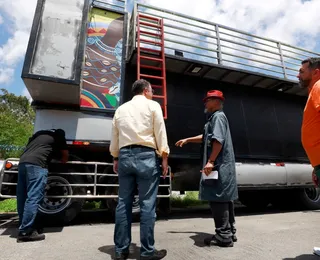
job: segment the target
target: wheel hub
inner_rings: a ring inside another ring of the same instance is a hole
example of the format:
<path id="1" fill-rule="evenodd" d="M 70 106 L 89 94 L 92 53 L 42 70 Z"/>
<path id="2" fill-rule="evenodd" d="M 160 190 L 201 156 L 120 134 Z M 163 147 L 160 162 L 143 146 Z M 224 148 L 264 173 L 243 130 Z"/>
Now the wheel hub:
<path id="1" fill-rule="evenodd" d="M 319 200 L 320 196 L 319 188 L 315 188 L 311 187 L 313 188 L 305 188 L 305 192 L 308 198 L 313 201 L 315 202 Z"/>
<path id="2" fill-rule="evenodd" d="M 49 198 L 46 196 L 65 196 L 72 195 L 72 187 L 71 187 L 69 182 L 64 178 L 59 176 L 49 176 L 45 190 L 45 197 L 42 203 L 40 204 L 39 209 L 42 213 L 49 214 L 55 214 L 60 212 L 70 205 L 71 201 L 71 198 Z"/>

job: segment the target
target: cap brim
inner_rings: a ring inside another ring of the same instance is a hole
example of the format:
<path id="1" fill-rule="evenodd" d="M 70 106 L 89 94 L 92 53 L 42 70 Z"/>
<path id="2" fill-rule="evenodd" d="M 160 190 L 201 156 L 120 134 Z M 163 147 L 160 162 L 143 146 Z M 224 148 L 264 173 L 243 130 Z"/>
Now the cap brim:
<path id="1" fill-rule="evenodd" d="M 222 97 L 214 96 L 208 96 L 210 97 L 205 97 L 203 100 L 204 103 L 207 99 L 214 98 L 219 99 L 223 101 L 226 100 Z"/>

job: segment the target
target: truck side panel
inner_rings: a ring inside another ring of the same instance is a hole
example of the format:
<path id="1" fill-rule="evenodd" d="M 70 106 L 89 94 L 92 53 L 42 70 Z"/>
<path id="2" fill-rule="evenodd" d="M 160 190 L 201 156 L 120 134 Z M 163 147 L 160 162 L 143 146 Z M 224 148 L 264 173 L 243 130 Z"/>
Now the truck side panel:
<path id="1" fill-rule="evenodd" d="M 236 158 L 238 160 L 244 160 L 301 161 L 308 163 L 307 157 L 301 144 L 300 132 L 305 98 L 286 94 L 280 92 L 225 83 L 217 81 L 173 73 L 167 73 L 168 111 L 168 118 L 166 121 L 168 136 L 172 154 L 184 156 L 186 155 L 193 156 L 199 153 L 199 146 L 190 144 L 182 148 L 175 147 L 175 142 L 182 138 L 197 135 L 202 133 L 202 129 L 205 122 L 204 107 L 202 100 L 208 90 L 213 89 L 218 89 L 223 91 L 226 99 L 224 106 L 224 110 L 229 120 Z M 127 74 L 127 84 L 129 87 L 135 78 L 135 66 Z M 127 100 L 131 98 L 129 91 L 126 95 Z"/>
<path id="2" fill-rule="evenodd" d="M 35 132 L 44 129 L 61 128 L 65 130 L 67 140 L 75 140 L 98 141 L 111 141 L 111 134 L 112 118 L 99 114 L 89 113 L 91 112 L 72 111 L 45 109 L 38 109 L 36 112 L 36 116 L 34 130 Z"/>

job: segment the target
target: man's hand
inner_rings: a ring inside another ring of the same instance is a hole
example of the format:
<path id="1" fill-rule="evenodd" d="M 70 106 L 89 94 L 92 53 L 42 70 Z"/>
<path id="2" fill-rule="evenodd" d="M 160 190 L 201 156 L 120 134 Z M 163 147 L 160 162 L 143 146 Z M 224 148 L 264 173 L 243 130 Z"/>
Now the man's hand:
<path id="1" fill-rule="evenodd" d="M 208 176 L 212 171 L 214 167 L 213 163 L 208 162 L 205 166 L 203 170 L 201 171 L 204 173 Z"/>
<path id="2" fill-rule="evenodd" d="M 113 171 L 118 174 L 118 160 L 114 160 L 113 163 Z"/>
<path id="3" fill-rule="evenodd" d="M 168 173 L 168 158 L 162 158 L 162 172 L 163 178 L 167 178 L 166 177 Z"/>
<path id="4" fill-rule="evenodd" d="M 312 175 L 312 180 L 314 184 L 318 189 L 319 186 L 319 182 L 318 178 L 315 173 L 315 170 L 313 170 Z"/>
<path id="5" fill-rule="evenodd" d="M 188 143 L 188 139 L 186 138 L 187 139 L 182 139 L 175 143 L 177 144 L 174 145 L 181 147 L 186 144 Z"/>

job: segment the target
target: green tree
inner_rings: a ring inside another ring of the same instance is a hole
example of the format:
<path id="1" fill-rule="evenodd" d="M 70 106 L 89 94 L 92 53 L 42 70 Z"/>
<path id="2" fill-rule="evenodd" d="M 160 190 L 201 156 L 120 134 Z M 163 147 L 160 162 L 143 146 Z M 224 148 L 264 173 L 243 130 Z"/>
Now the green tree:
<path id="1" fill-rule="evenodd" d="M 35 114 L 28 99 L 24 96 L 17 96 L 9 92 L 5 89 L 0 89 L 0 158 L 18 157 L 22 154 L 22 149 L 17 150 L 8 148 L 8 146 L 18 146 L 22 147 L 25 146 L 29 138 L 33 132 L 33 126 Z"/>

